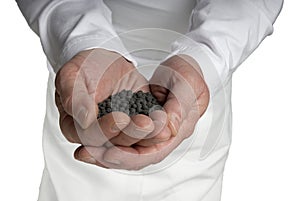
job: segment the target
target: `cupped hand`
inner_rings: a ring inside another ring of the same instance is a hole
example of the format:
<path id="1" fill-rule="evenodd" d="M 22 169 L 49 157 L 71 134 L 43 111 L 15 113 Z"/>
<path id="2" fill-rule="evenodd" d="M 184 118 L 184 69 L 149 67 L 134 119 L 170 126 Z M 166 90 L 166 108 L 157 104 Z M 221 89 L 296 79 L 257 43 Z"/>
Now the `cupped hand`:
<path id="1" fill-rule="evenodd" d="M 55 82 L 56 90 L 55 99 L 60 115 L 59 122 L 61 130 L 66 139 L 71 142 L 93 147 L 99 147 L 111 140 L 117 145 L 124 146 L 129 146 L 137 142 L 154 131 L 154 119 L 144 115 L 137 115 L 131 118 L 123 112 L 111 112 L 97 120 L 98 109 L 97 104 L 111 95 L 121 91 L 124 89 L 135 91 L 140 90 L 149 91 L 148 82 L 136 69 L 133 65 L 118 53 L 109 51 L 102 49 L 94 49 L 80 52 L 60 69 L 56 76 Z M 79 159 L 88 161 L 92 159 L 82 157 Z"/>
<path id="2" fill-rule="evenodd" d="M 159 101 L 162 104 L 167 115 L 167 122 L 168 126 L 161 132 L 172 135 L 166 140 L 160 142 L 161 133 L 151 138 L 140 140 L 132 146 L 125 146 L 99 147 L 80 147 L 75 153 L 75 158 L 82 157 L 91 158 L 92 163 L 102 167 L 120 169 L 137 170 L 152 164 L 158 163 L 166 157 L 185 139 L 192 135 L 197 122 L 206 110 L 209 102 L 209 91 L 206 84 L 199 66 L 192 58 L 186 55 L 172 56 L 158 67 L 150 80 L 150 89 L 152 93 Z"/>

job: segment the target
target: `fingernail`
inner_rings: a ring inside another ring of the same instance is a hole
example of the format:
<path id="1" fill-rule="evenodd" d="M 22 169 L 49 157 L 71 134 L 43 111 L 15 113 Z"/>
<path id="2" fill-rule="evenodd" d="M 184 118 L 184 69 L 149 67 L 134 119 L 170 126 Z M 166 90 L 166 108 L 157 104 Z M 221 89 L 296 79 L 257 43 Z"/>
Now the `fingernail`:
<path id="1" fill-rule="evenodd" d="M 127 123 L 123 122 L 116 122 L 118 123 L 114 123 L 111 128 L 112 132 L 117 132 L 121 130 L 127 126 Z"/>
<path id="2" fill-rule="evenodd" d="M 119 160 L 115 159 L 105 159 L 106 162 L 116 165 L 120 165 L 121 163 Z"/>
<path id="3" fill-rule="evenodd" d="M 169 126 L 170 124 L 169 128 L 170 126 L 172 136 L 176 136 L 178 132 L 179 128 L 179 119 L 178 115 L 177 115 L 173 113 L 169 115 Z"/>
<path id="4" fill-rule="evenodd" d="M 92 164 L 96 164 L 97 161 L 93 158 L 91 157 L 87 157 L 85 158 L 78 158 L 78 160 L 88 163 Z"/>

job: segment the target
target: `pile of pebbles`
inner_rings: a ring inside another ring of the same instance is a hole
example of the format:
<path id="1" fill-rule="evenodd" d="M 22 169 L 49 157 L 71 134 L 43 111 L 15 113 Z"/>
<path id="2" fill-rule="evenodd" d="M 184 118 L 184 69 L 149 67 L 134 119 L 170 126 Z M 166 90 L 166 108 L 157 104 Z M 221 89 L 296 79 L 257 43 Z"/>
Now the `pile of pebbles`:
<path id="1" fill-rule="evenodd" d="M 134 93 L 132 90 L 123 90 L 111 96 L 110 96 L 106 99 L 98 104 L 99 113 L 98 114 L 98 118 L 100 118 L 105 115 L 114 111 L 117 111 L 122 112 L 130 116 L 136 115 L 139 114 L 143 114 L 149 116 L 150 113 L 156 110 L 162 110 L 162 106 L 158 103 L 156 98 L 149 92 L 138 91 Z"/>

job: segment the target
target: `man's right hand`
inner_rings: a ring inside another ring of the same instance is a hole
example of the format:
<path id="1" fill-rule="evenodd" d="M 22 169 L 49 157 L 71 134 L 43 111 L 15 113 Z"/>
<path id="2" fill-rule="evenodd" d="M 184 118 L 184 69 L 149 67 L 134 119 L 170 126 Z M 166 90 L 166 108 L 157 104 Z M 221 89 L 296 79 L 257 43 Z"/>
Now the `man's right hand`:
<path id="1" fill-rule="evenodd" d="M 115 144 L 123 146 L 129 146 L 137 142 L 149 134 L 154 130 L 154 125 L 153 121 L 150 117 L 143 115 L 137 115 L 131 118 L 123 112 L 112 112 L 98 119 L 97 118 L 98 108 L 97 103 L 102 101 L 111 95 L 124 89 L 135 91 L 140 90 L 149 91 L 148 82 L 136 69 L 132 64 L 119 54 L 117 53 L 101 49 L 94 49 L 81 52 L 64 65 L 57 74 L 55 82 L 56 90 L 55 99 L 60 115 L 59 123 L 63 134 L 67 140 L 73 143 L 78 143 L 87 146 L 95 146 L 99 147 L 104 145 L 107 141 L 112 140 Z M 134 132 L 134 136 L 129 135 Z M 137 133 L 139 137 L 136 138 Z"/>

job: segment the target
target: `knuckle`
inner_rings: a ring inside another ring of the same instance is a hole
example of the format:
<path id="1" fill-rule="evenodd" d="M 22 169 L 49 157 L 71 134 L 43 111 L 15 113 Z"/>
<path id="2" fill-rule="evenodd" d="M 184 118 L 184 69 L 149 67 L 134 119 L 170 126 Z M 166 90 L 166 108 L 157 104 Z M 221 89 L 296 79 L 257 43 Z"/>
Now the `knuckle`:
<path id="1" fill-rule="evenodd" d="M 62 103 L 63 108 L 67 108 L 71 109 L 72 107 L 71 108 L 72 102 L 71 104 L 72 100 L 72 97 L 70 96 L 66 96 L 68 97 L 63 98 Z"/>

